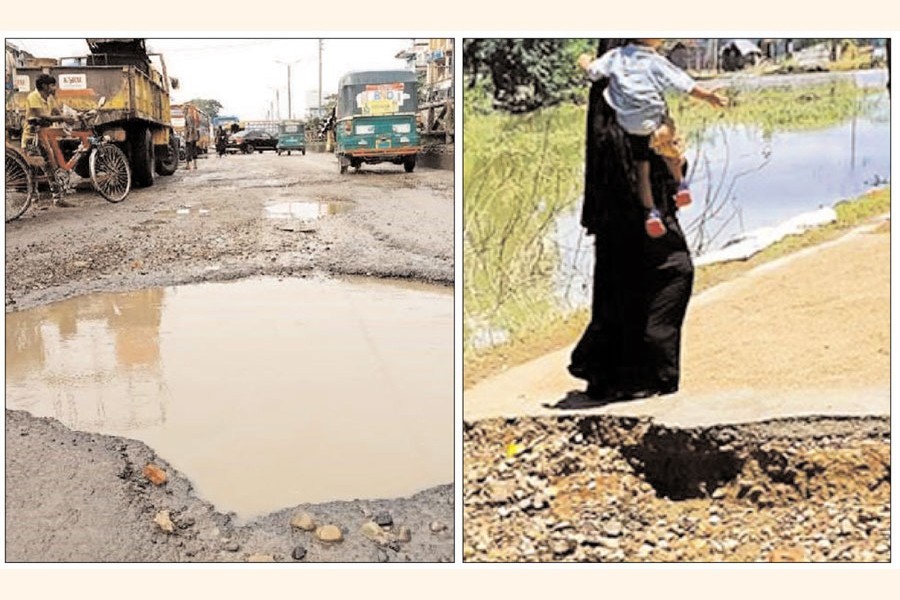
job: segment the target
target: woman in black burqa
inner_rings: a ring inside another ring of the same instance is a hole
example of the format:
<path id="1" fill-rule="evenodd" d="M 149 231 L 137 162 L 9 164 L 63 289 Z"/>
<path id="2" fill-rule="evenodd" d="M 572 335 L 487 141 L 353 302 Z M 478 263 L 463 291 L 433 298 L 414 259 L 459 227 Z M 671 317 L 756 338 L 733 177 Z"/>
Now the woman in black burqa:
<path id="1" fill-rule="evenodd" d="M 655 203 L 667 228 L 665 236 L 654 239 L 645 234 L 643 208 L 637 196 L 636 173 L 625 133 L 616 121 L 615 113 L 601 94 L 608 80 L 599 80 L 590 89 L 587 129 L 586 170 L 582 224 L 595 239 L 595 259 L 591 321 L 572 354 L 568 372 L 588 383 L 586 392 L 592 399 L 611 401 L 673 393 L 679 387 L 681 330 L 693 283 L 693 267 L 684 235 L 677 220 L 673 198 L 678 188 L 661 158 L 651 153 L 651 184 Z M 625 40 L 601 40 L 598 57 L 611 48 L 624 44 Z"/>

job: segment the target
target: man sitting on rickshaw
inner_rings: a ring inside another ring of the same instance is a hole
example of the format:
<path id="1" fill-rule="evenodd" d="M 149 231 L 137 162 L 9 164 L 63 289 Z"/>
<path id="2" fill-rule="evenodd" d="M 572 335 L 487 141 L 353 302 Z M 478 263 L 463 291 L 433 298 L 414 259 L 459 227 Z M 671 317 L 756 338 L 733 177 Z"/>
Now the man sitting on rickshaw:
<path id="1" fill-rule="evenodd" d="M 36 79 L 35 88 L 26 98 L 26 112 L 21 144 L 27 155 L 40 156 L 42 149 L 44 154 L 44 171 L 52 182 L 51 163 L 53 150 L 40 140 L 37 134 L 39 127 L 48 124 L 64 122 L 73 123 L 75 119 L 63 115 L 55 95 L 57 84 L 56 78 L 48 74 L 42 74 Z M 73 205 L 64 200 L 60 194 L 53 191 L 53 205 L 61 207 L 72 207 Z"/>

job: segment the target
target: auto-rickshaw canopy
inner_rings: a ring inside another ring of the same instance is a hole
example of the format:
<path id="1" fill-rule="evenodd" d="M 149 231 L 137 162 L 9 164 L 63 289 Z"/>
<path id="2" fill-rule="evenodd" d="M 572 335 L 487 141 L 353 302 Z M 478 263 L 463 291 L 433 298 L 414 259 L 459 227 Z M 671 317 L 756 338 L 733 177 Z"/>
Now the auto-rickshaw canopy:
<path id="1" fill-rule="evenodd" d="M 402 70 L 385 70 L 383 71 L 361 71 L 348 73 L 340 78 L 336 116 L 339 119 L 352 116 L 374 116 L 416 113 L 417 107 L 417 80 L 415 72 Z"/>
<path id="2" fill-rule="evenodd" d="M 303 122 L 299 121 L 282 121 L 279 125 L 279 134 L 303 134 L 305 130 L 305 126 Z"/>

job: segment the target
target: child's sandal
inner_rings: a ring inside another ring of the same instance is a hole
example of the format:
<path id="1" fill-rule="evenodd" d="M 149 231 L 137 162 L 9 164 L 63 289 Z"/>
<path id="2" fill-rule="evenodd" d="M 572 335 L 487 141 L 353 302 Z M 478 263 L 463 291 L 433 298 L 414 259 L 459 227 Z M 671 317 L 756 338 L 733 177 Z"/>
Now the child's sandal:
<path id="1" fill-rule="evenodd" d="M 667 230 L 657 209 L 654 208 L 650 210 L 645 221 L 645 229 L 648 236 L 652 238 L 658 238 L 664 235 Z"/>
<path id="2" fill-rule="evenodd" d="M 678 208 L 684 208 L 692 203 L 692 196 L 688 186 L 684 181 L 679 186 L 678 190 L 674 198 L 675 206 Z"/>

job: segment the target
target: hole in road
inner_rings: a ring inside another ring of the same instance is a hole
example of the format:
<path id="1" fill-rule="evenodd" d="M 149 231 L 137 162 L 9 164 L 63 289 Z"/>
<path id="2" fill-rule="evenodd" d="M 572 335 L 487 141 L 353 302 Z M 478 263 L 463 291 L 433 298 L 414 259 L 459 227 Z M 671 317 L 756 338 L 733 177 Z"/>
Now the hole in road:
<path id="1" fill-rule="evenodd" d="M 401 285 L 362 279 L 253 279 L 237 282 L 148 289 L 131 293 L 95 294 L 6 315 L 7 407 L 58 419 L 71 428 L 140 439 L 191 480 L 199 496 L 246 519 L 303 502 L 398 497 L 453 480 L 453 290 L 423 285 Z"/>
<path id="2" fill-rule="evenodd" d="M 340 202 L 288 201 L 290 202 L 279 202 L 265 206 L 265 213 L 267 217 L 275 219 L 297 219 L 301 220 L 312 221 L 328 215 L 332 215 L 348 211 L 351 207 L 350 203 Z"/>

